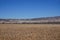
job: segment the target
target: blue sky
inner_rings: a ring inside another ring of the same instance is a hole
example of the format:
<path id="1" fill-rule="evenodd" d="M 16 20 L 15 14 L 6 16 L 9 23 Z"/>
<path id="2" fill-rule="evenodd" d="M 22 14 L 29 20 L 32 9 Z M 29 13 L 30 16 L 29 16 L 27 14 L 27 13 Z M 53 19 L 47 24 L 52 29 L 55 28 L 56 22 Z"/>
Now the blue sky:
<path id="1" fill-rule="evenodd" d="M 0 0 L 0 18 L 33 18 L 37 17 L 35 18 L 40 17 L 45 17 L 56 16 L 60 16 L 60 0 Z"/>

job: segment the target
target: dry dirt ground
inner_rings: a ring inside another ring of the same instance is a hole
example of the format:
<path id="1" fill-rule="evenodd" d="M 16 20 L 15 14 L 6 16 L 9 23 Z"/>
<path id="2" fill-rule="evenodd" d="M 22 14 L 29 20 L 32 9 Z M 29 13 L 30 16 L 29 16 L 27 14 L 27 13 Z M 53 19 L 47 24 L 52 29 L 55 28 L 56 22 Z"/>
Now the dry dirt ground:
<path id="1" fill-rule="evenodd" d="M 0 40 L 60 40 L 60 24 L 0 24 Z"/>

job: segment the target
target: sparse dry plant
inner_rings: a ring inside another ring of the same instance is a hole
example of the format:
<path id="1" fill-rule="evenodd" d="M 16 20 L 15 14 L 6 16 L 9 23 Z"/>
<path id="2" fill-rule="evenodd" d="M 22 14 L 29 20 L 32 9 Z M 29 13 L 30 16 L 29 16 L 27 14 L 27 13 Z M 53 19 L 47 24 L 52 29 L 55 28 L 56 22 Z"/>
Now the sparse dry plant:
<path id="1" fill-rule="evenodd" d="M 58 24 L 53 24 L 55 25 L 49 24 L 0 24 L 0 40 L 60 40 L 60 25 Z"/>

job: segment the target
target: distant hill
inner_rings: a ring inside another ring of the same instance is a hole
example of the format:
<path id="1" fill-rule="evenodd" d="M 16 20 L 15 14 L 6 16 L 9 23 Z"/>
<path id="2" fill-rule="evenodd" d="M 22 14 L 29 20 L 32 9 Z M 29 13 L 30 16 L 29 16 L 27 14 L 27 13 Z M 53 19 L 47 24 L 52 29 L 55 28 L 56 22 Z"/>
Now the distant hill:
<path id="1" fill-rule="evenodd" d="M 47 20 L 56 19 L 60 19 L 60 16 L 56 16 L 54 17 L 48 17 L 36 18 L 30 19 L 33 20 Z"/>
<path id="2" fill-rule="evenodd" d="M 54 17 L 48 17 L 38 18 L 26 19 L 0 19 L 0 23 L 3 24 L 7 23 L 7 24 L 11 23 L 10 24 L 14 23 L 12 24 L 60 24 L 60 16 L 56 16 Z"/>

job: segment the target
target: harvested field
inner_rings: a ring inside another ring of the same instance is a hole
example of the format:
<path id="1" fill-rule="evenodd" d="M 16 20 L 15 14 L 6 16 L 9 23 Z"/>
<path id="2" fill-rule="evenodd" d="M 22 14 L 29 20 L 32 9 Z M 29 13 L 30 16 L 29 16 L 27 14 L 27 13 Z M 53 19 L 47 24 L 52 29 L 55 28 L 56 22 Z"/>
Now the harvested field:
<path id="1" fill-rule="evenodd" d="M 0 24 L 0 40 L 60 40 L 60 24 Z"/>

